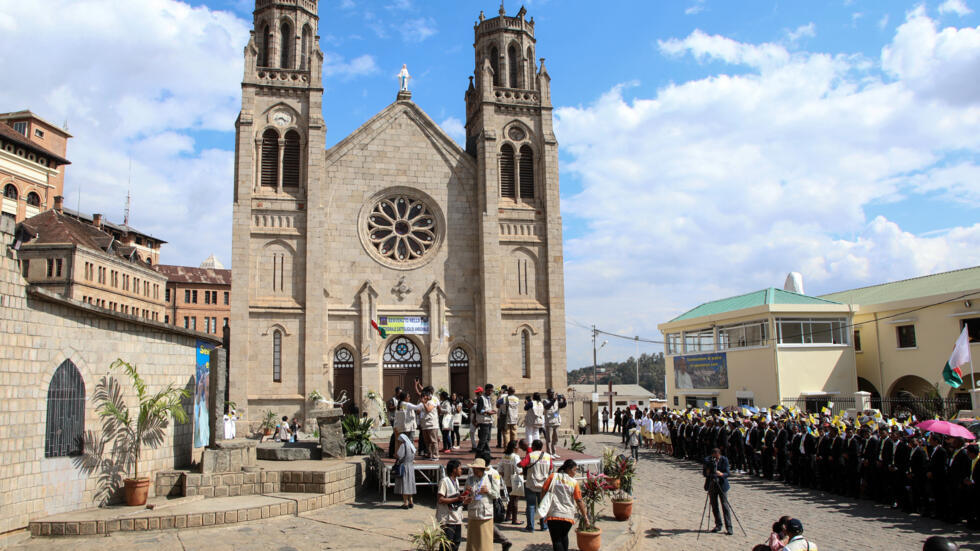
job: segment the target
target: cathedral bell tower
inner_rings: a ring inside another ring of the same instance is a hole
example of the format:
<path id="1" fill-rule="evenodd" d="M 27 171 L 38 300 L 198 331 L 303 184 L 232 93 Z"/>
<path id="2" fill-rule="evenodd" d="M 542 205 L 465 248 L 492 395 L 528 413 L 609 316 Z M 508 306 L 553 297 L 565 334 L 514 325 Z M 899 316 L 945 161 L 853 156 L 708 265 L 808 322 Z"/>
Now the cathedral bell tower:
<path id="1" fill-rule="evenodd" d="M 229 395 L 253 421 L 257 411 L 255 402 L 246 408 L 250 399 L 273 401 L 282 396 L 306 395 L 315 375 L 304 364 L 307 354 L 305 310 L 308 294 L 305 282 L 306 256 L 309 247 L 307 215 L 312 196 L 320 178 L 326 130 L 322 115 L 322 71 L 323 55 L 319 47 L 317 0 L 255 0 L 252 29 L 245 53 L 241 111 L 236 123 L 236 159 L 234 180 L 233 249 L 233 279 L 235 291 L 232 295 L 230 370 Z M 249 382 L 248 362 L 269 364 L 271 378 Z M 250 337 L 260 335 L 275 346 L 249 351 Z"/>
<path id="2" fill-rule="evenodd" d="M 542 59 L 536 64 L 535 22 L 522 7 L 514 17 L 507 16 L 502 4 L 496 17 L 487 19 L 481 11 L 474 28 L 475 69 L 466 92 L 466 151 L 477 160 L 482 231 L 481 250 L 483 288 L 480 318 L 486 337 L 484 366 L 511 364 L 515 358 L 504 357 L 500 351 L 520 349 L 521 370 L 524 378 L 541 382 L 562 392 L 566 383 L 562 234 L 559 203 L 558 150 L 553 128 L 550 80 Z"/>

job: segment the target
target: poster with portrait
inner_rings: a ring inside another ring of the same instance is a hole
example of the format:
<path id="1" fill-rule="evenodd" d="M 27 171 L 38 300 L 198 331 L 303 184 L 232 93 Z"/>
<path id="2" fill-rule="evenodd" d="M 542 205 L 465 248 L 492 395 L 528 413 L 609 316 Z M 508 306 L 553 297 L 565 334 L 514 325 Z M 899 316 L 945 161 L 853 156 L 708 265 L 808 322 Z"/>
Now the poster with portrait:
<path id="1" fill-rule="evenodd" d="M 195 386 L 193 407 L 194 417 L 194 447 L 203 447 L 208 446 L 210 435 L 208 397 L 209 393 L 210 368 L 209 370 L 210 351 L 214 346 L 198 339 L 196 350 Z"/>
<path id="2" fill-rule="evenodd" d="M 682 356 L 677 356 L 673 358 L 675 381 L 675 389 L 728 389 L 727 362 L 727 354 L 723 353 L 717 353 Z"/>

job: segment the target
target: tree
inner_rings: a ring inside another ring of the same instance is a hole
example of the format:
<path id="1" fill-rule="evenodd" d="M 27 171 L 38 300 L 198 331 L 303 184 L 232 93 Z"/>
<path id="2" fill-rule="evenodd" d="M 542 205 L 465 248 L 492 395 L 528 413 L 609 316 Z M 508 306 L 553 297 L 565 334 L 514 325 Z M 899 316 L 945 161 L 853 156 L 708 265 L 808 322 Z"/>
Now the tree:
<path id="1" fill-rule="evenodd" d="M 641 354 L 639 358 L 639 385 L 660 397 L 664 397 L 665 371 L 665 359 L 663 353 L 658 352 L 653 354 Z M 636 375 L 637 361 L 633 356 L 622 362 L 606 362 L 599 365 L 597 372 L 598 385 L 607 385 L 610 381 L 614 384 L 637 384 Z M 592 366 L 587 366 L 568 372 L 568 380 L 570 384 L 592 384 Z"/>

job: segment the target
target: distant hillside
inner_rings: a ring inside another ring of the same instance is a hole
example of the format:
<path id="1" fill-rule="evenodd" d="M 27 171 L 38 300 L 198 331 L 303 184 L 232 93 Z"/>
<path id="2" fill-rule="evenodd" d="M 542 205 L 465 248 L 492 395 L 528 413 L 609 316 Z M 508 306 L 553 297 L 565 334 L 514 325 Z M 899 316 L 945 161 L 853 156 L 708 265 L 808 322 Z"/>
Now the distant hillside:
<path id="1" fill-rule="evenodd" d="M 642 354 L 639 361 L 640 373 L 640 385 L 660 397 L 664 397 L 665 369 L 665 361 L 663 353 L 656 353 L 652 355 Z M 598 385 L 608 384 L 611 378 L 613 384 L 636 384 L 636 360 L 631 357 L 623 362 L 606 362 L 598 365 L 597 373 Z M 592 366 L 572 370 L 568 372 L 568 384 L 592 384 Z"/>

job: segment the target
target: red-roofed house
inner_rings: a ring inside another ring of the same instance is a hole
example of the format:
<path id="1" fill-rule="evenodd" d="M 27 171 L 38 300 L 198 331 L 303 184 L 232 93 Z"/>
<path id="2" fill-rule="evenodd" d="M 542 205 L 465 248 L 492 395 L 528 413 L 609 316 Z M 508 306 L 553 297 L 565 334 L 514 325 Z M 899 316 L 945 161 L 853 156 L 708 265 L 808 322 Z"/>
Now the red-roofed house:
<path id="1" fill-rule="evenodd" d="M 18 223 L 53 207 L 55 196 L 63 196 L 64 180 L 64 166 L 71 163 L 65 158 L 68 138 L 72 137 L 68 132 L 40 118 L 29 111 L 0 114 L 0 188 L 3 194 L 0 200 L 0 210 L 3 216 L 11 217 Z"/>
<path id="2" fill-rule="evenodd" d="M 167 304 L 166 322 L 185 328 L 222 336 L 224 328 L 228 326 L 230 312 L 231 270 L 225 269 L 217 259 L 212 255 L 199 267 L 168 265 L 156 265 L 154 269 L 167 278 L 165 299 Z"/>

